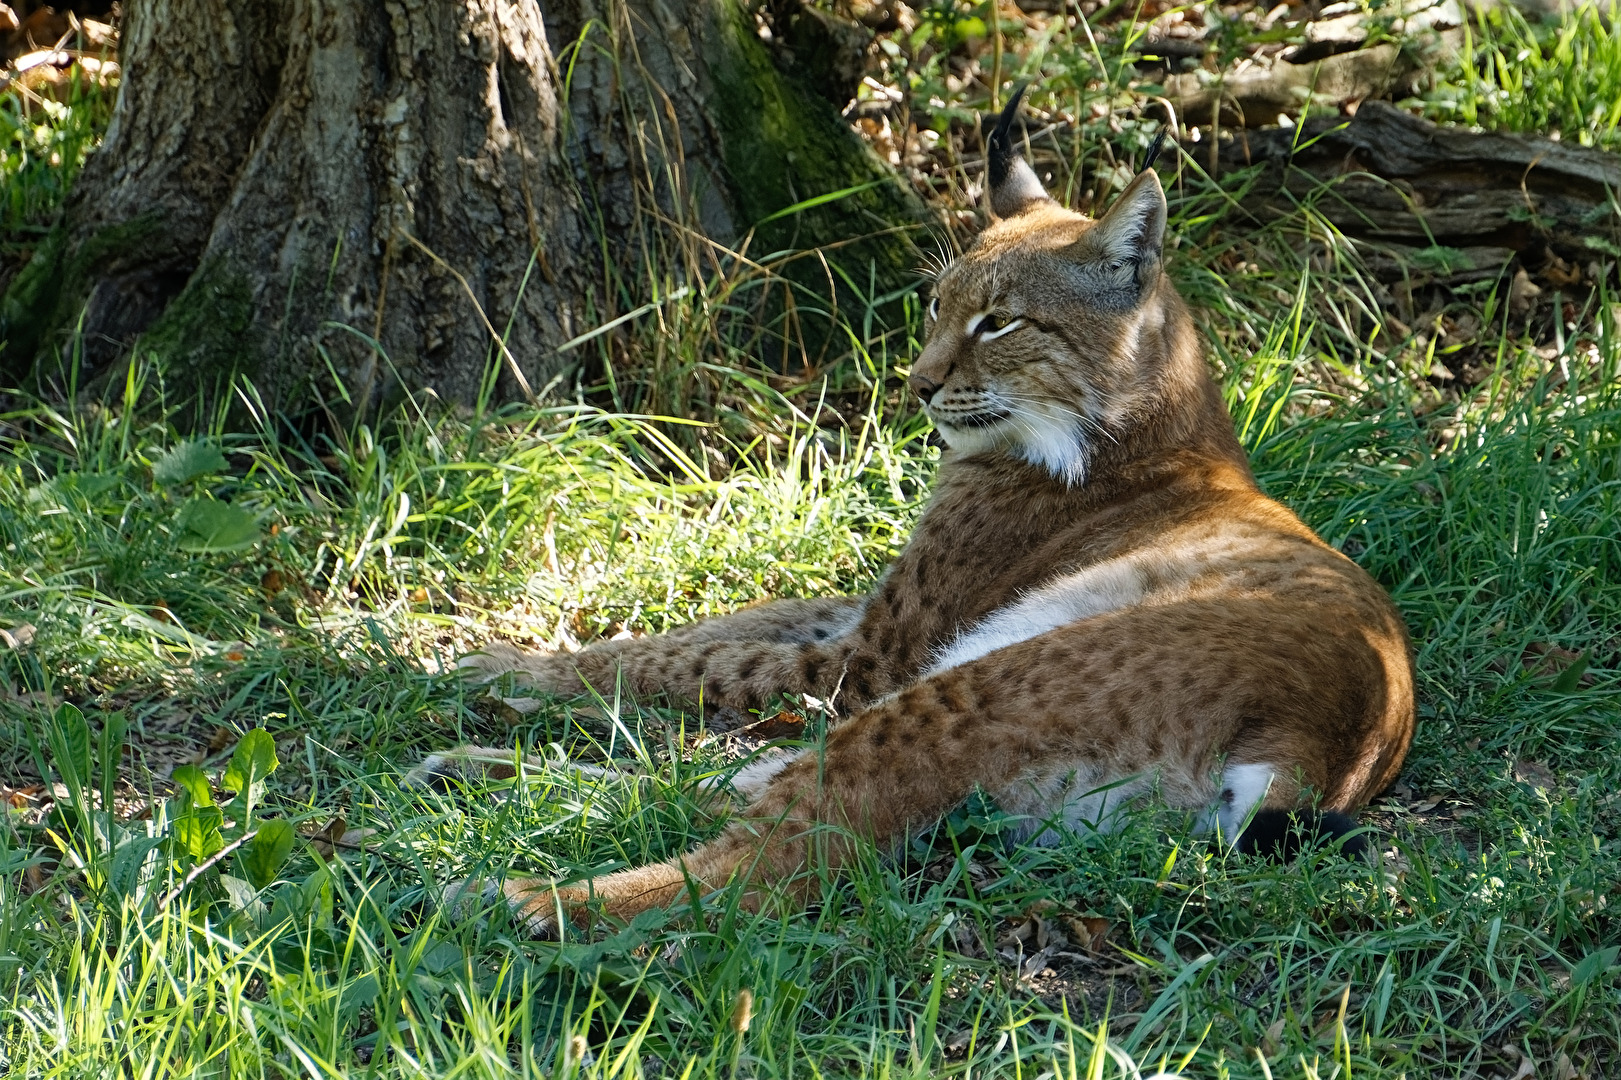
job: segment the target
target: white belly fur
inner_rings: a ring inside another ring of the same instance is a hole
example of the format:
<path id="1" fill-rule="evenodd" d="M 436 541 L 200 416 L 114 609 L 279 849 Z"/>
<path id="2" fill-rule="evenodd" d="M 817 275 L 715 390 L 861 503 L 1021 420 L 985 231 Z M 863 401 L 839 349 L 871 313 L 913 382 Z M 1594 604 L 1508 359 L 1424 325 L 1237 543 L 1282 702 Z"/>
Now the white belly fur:
<path id="1" fill-rule="evenodd" d="M 995 611 L 936 654 L 935 662 L 925 674 L 938 673 L 1086 618 L 1148 602 L 1173 600 L 1186 594 L 1196 582 L 1242 573 L 1244 557 L 1263 541 L 1260 537 L 1218 534 L 1184 541 L 1101 562 L 1058 578 Z"/>
<path id="2" fill-rule="evenodd" d="M 1142 604 L 1171 601 L 1207 587 L 1217 588 L 1241 575 L 1252 551 L 1272 538 L 1229 533 L 1185 538 L 1167 545 L 1102 562 L 1058 578 L 991 614 L 939 652 L 926 675 L 945 671 L 1081 620 Z M 1040 843 L 1056 842 L 1064 830 L 1113 832 L 1123 825 L 1122 810 L 1134 800 L 1155 790 L 1170 807 L 1201 810 L 1195 829 L 1202 833 L 1218 831 L 1224 843 L 1233 844 L 1267 793 L 1275 774 L 1270 764 L 1229 763 L 1219 776 L 1192 776 L 1172 762 L 1145 762 L 1137 774 L 1105 775 L 1096 763 L 1070 761 L 1018 778 L 990 793 L 1006 812 L 1028 818 L 1025 835 Z"/>
<path id="3" fill-rule="evenodd" d="M 1067 766 L 1028 774 L 989 793 L 1004 811 L 1023 819 L 1015 831 L 1015 839 L 1043 845 L 1057 844 L 1067 833 L 1112 833 L 1125 826 L 1127 806 L 1146 795 L 1156 794 L 1171 808 L 1200 811 L 1193 830 L 1201 835 L 1217 831 L 1222 844 L 1233 845 L 1268 792 L 1276 771 L 1265 763 L 1228 764 L 1217 778 L 1194 776 L 1167 763 L 1147 763 L 1143 772 L 1121 776 L 1107 776 L 1093 763 L 1071 763 Z"/>

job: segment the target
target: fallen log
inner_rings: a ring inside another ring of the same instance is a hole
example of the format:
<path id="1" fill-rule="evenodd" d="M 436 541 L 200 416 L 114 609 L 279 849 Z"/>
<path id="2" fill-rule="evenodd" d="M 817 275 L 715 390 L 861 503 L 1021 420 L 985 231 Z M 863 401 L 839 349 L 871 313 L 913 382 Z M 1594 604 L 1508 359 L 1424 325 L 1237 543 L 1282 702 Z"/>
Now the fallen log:
<path id="1" fill-rule="evenodd" d="M 1403 276 L 1417 267 L 1442 278 L 1494 276 L 1513 256 L 1535 271 L 1556 259 L 1569 268 L 1607 265 L 1621 255 L 1621 156 L 1534 136 L 1441 127 L 1382 101 L 1367 101 L 1351 117 L 1325 116 L 1296 127 L 1233 132 L 1214 146 L 1184 141 L 1184 147 L 1201 162 L 1211 162 L 1217 175 L 1261 166 L 1240 205 L 1262 221 L 1297 214 L 1306 203 L 1345 235 L 1372 245 L 1369 267 L 1382 277 Z"/>
<path id="2" fill-rule="evenodd" d="M 1219 114 L 1224 125 L 1253 128 L 1278 123 L 1280 116 L 1292 117 L 1309 108 L 1337 109 L 1340 103 L 1386 95 L 1405 96 L 1424 68 L 1395 44 L 1384 44 L 1299 63 L 1272 56 L 1266 63 L 1247 62 L 1230 72 L 1197 71 L 1169 76 L 1165 81 L 1165 96 L 1185 124 L 1210 124 Z"/>

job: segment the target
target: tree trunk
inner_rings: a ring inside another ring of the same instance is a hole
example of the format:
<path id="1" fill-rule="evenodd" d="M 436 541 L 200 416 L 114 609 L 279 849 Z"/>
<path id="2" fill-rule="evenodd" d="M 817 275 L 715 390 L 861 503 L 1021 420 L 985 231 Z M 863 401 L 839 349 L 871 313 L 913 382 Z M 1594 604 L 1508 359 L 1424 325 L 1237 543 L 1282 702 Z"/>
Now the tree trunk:
<path id="1" fill-rule="evenodd" d="M 211 394 L 233 374 L 246 375 L 272 404 L 293 411 L 338 392 L 360 408 L 400 384 L 457 402 L 475 401 L 493 364 L 498 398 L 537 394 L 574 359 L 557 347 L 642 301 L 641 266 L 672 236 L 700 234 L 731 245 L 753 225 L 810 196 L 861 187 L 843 200 L 766 222 L 750 251 L 806 247 L 890 228 L 892 232 L 840 250 L 859 280 L 899 281 L 912 259 L 898 225 L 916 224 L 922 209 L 827 105 L 778 73 L 739 0 L 546 0 L 372 0 L 133 0 L 126 15 L 121 96 L 103 145 L 87 165 L 54 232 L 7 292 L 1 317 L 7 375 L 42 382 L 77 363 L 79 380 L 104 378 L 132 353 L 157 358 L 173 392 Z"/>

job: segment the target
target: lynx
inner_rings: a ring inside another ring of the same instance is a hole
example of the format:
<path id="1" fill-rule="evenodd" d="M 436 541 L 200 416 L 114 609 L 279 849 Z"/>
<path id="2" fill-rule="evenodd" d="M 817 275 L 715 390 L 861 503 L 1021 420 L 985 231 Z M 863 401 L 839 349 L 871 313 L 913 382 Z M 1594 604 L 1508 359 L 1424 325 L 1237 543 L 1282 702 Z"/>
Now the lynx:
<path id="1" fill-rule="evenodd" d="M 573 653 L 531 654 L 494 644 L 468 663 L 561 694 L 589 684 L 757 709 L 782 692 L 832 701 L 841 716 L 821 746 L 749 765 L 733 783 L 744 804 L 720 837 L 678 858 L 567 885 L 517 877 L 453 887 L 455 897 L 504 896 L 538 934 L 599 907 L 620 918 L 656 906 L 745 877 L 747 902 L 803 890 L 808 859 L 837 871 L 861 837 L 890 848 L 981 789 L 1043 839 L 1066 827 L 1109 830 L 1124 805 L 1151 792 L 1240 850 L 1278 852 L 1297 839 L 1291 819 L 1343 836 L 1352 813 L 1395 778 L 1414 730 L 1410 644 L 1400 615 L 1376 581 L 1258 489 L 1186 307 L 1161 267 L 1167 202 L 1151 162 L 1096 221 L 1053 201 L 1012 139 L 1015 96 L 987 144 L 990 223 L 967 252 L 937 277 L 910 383 L 946 444 L 932 496 L 904 550 L 867 596 L 770 602 L 660 636 L 604 642 Z M 490 754 L 471 747 L 429 759 L 426 773 L 453 773 Z"/>

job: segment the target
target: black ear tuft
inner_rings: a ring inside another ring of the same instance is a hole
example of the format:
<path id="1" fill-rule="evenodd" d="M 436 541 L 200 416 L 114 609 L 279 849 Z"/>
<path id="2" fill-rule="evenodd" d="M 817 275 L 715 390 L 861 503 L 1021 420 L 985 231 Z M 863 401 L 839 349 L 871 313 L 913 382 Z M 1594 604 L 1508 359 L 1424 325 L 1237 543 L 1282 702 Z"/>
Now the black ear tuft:
<path id="1" fill-rule="evenodd" d="M 1017 89 L 1001 113 L 997 123 L 986 143 L 987 161 L 987 190 L 991 208 L 999 218 L 1015 216 L 1036 203 L 1050 200 L 1034 171 L 1024 159 L 1013 136 L 1013 126 L 1028 83 Z"/>
<path id="2" fill-rule="evenodd" d="M 1021 155 L 1012 137 L 1012 128 L 1028 84 L 1020 84 L 1000 114 L 997 124 L 987 142 L 987 164 L 989 184 L 993 190 L 1006 184 L 1015 162 Z"/>
<path id="3" fill-rule="evenodd" d="M 1166 130 L 1162 127 L 1155 137 L 1149 148 L 1145 159 L 1140 171 L 1146 171 L 1153 168 L 1162 149 L 1166 138 Z"/>

